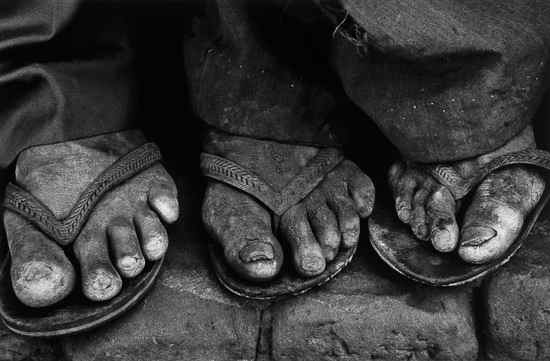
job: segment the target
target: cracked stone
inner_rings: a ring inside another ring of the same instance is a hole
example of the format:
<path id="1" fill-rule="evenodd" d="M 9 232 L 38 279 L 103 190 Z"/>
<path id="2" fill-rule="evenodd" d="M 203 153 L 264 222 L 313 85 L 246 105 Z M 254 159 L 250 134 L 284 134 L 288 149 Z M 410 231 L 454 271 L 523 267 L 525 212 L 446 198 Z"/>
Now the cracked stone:
<path id="1" fill-rule="evenodd" d="M 0 323 L 0 361 L 54 361 L 59 360 L 59 358 L 55 341 L 24 337 L 15 334 L 8 330 L 4 325 Z"/>
<path id="2" fill-rule="evenodd" d="M 486 316 L 484 328 L 486 334 L 488 355 L 491 359 L 506 361 L 535 361 L 550 360 L 550 250 L 548 246 L 550 241 L 550 220 L 546 214 L 545 219 L 540 219 L 521 249 L 510 262 L 497 271 L 484 285 Z"/>
<path id="3" fill-rule="evenodd" d="M 206 247 L 203 247 L 206 237 L 200 231 L 199 208 L 188 201 L 180 207 L 190 213 L 194 210 L 196 214 L 184 214 L 181 218 L 186 220 L 171 231 L 171 243 L 163 269 L 154 287 L 142 302 L 127 314 L 114 322 L 89 333 L 63 339 L 63 347 L 69 361 L 109 361 L 113 360 L 122 361 L 173 361 L 204 361 L 254 360 L 259 329 L 260 310 L 257 304 L 244 301 L 223 291 L 210 270 Z M 193 185 L 185 187 L 191 190 L 197 187 Z"/>
<path id="4" fill-rule="evenodd" d="M 362 248 L 348 269 L 327 285 L 306 295 L 290 299 L 273 307 L 272 356 L 274 361 L 290 360 L 311 361 L 338 360 L 354 361 L 365 360 L 458 360 L 477 360 L 478 345 L 475 333 L 472 306 L 472 291 L 469 287 L 439 289 L 422 286 L 404 279 L 382 264 L 370 248 L 368 240 L 363 239 Z"/>

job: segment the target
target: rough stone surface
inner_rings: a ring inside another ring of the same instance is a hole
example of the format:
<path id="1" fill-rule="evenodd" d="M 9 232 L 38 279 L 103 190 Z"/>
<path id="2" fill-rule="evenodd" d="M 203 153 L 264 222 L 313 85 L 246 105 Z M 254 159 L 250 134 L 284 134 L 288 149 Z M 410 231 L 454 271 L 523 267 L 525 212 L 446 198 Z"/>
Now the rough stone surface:
<path id="1" fill-rule="evenodd" d="M 128 360 L 136 361 L 207 360 L 211 361 L 254 360 L 259 329 L 260 310 L 257 305 L 245 302 L 228 294 L 219 287 L 210 270 L 205 247 L 200 244 L 207 239 L 199 232 L 200 224 L 195 206 L 195 216 L 187 209 L 182 217 L 184 222 L 176 227 L 171 237 L 171 243 L 163 270 L 153 289 L 138 306 L 120 319 L 95 331 L 75 337 L 68 337 L 62 340 L 68 361 L 93 361 Z"/>
<path id="2" fill-rule="evenodd" d="M 7 329 L 4 325 L 0 323 L 0 361 L 59 361 L 61 356 L 58 349 L 57 344 L 54 340 L 41 340 L 33 339 L 16 335 Z"/>
<path id="3" fill-rule="evenodd" d="M 479 347 L 476 340 L 471 302 L 472 293 L 470 288 L 435 289 L 416 285 L 403 279 L 381 263 L 368 247 L 367 240 L 363 238 L 363 248 L 348 270 L 323 288 L 301 297 L 290 299 L 273 307 L 272 340 L 272 358 L 277 361 L 290 360 L 312 361 L 337 360 L 355 361 L 364 360 L 476 360 Z"/>
<path id="4" fill-rule="evenodd" d="M 532 233 L 526 241 L 524 246 L 510 262 L 495 273 L 484 285 L 484 318 L 485 324 L 481 326 L 485 332 L 488 355 L 490 359 L 506 361 L 535 361 L 550 360 L 550 220 L 546 214 L 543 221 L 539 221 Z"/>

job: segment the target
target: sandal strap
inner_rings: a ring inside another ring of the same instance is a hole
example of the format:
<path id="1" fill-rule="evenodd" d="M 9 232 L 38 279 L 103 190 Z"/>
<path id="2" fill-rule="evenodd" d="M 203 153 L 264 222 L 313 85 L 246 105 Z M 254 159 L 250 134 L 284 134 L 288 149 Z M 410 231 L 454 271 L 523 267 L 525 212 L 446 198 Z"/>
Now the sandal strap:
<path id="1" fill-rule="evenodd" d="M 201 153 L 201 170 L 205 176 L 228 184 L 253 196 L 260 201 L 278 216 L 283 214 L 290 208 L 306 197 L 310 192 L 314 190 L 330 171 L 333 169 L 344 159 L 340 151 L 334 148 L 325 148 L 320 150 L 316 156 L 310 160 L 306 166 L 280 191 L 276 190 L 256 174 L 235 162 L 213 154 L 205 153 Z"/>
<path id="2" fill-rule="evenodd" d="M 103 195 L 115 187 L 161 160 L 161 154 L 159 148 L 153 143 L 147 143 L 121 157 L 99 175 L 80 195 L 67 217 L 61 220 L 57 219 L 50 209 L 28 191 L 13 183 L 7 185 L 3 204 L 5 208 L 19 214 L 47 235 L 62 245 L 70 244 L 77 237 L 92 211 Z"/>
<path id="3" fill-rule="evenodd" d="M 476 176 L 470 179 L 463 178 L 451 167 L 446 165 L 428 166 L 427 171 L 440 183 L 448 188 L 452 192 L 455 199 L 460 199 L 465 196 L 486 177 L 491 173 L 498 169 L 512 165 L 519 165 L 536 166 L 550 171 L 550 152 L 539 149 L 526 149 L 521 151 L 512 153 L 505 154 L 495 158 L 486 164 L 482 166 Z"/>

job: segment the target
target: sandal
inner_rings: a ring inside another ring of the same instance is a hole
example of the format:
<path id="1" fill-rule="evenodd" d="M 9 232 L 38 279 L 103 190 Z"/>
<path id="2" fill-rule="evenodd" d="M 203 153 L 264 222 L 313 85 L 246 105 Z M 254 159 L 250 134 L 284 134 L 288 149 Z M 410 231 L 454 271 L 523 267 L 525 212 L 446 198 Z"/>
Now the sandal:
<path id="1" fill-rule="evenodd" d="M 517 252 L 524 242 L 550 197 L 550 192 L 547 187 L 541 199 L 537 205 L 526 218 L 519 235 L 503 255 L 497 259 L 484 264 L 470 264 L 460 259 L 456 252 L 446 253 L 438 252 L 430 245 L 418 240 L 412 233 L 409 228 L 398 219 L 392 205 L 391 196 L 379 197 L 373 213 L 369 221 L 370 240 L 373 247 L 378 254 L 391 268 L 408 278 L 421 283 L 434 286 L 458 286 L 475 280 L 504 265 Z M 483 166 L 478 175 L 472 180 L 467 181 L 450 177 L 444 166 L 425 166 L 425 170 L 443 185 L 451 185 L 461 193 L 460 198 L 468 193 L 491 173 L 498 169 L 512 165 L 532 166 L 550 172 L 550 153 L 539 149 L 526 149 L 526 150 L 499 156 Z"/>
<path id="2" fill-rule="evenodd" d="M 216 154 L 206 153 L 201 153 L 201 169 L 204 176 L 232 187 L 251 196 L 258 201 L 270 212 L 273 222 L 274 234 L 277 235 L 279 221 L 285 212 L 308 196 L 324 179 L 329 173 L 345 160 L 338 149 L 332 148 L 324 148 L 308 161 L 294 177 L 281 190 L 276 190 L 271 184 L 245 165 L 246 161 L 239 163 Z M 327 263 L 325 270 L 319 275 L 307 278 L 300 276 L 286 256 L 281 269 L 277 276 L 267 282 L 250 281 L 237 274 L 227 262 L 222 246 L 210 237 L 209 246 L 210 258 L 216 275 L 220 283 L 231 292 L 242 297 L 259 300 L 271 300 L 291 295 L 298 295 L 306 292 L 314 287 L 322 285 L 332 279 L 350 263 L 356 251 L 356 245 L 348 248 L 340 247 L 339 251 L 333 260 Z"/>
<path id="3" fill-rule="evenodd" d="M 10 272 L 10 256 L 8 251 L 2 261 L 0 268 L 0 314 L 6 326 L 15 333 L 26 336 L 45 337 L 66 335 L 86 331 L 101 325 L 121 315 L 138 302 L 151 287 L 159 273 L 163 260 L 148 262 L 141 274 L 134 278 L 125 280 L 122 291 L 109 301 L 93 302 L 85 298 L 81 291 L 74 290 L 69 296 L 55 305 L 42 308 L 34 308 L 24 305 L 16 296 L 12 288 Z M 7 185 L 4 202 L 5 208 L 21 216 L 51 239 L 64 246 L 71 244 L 82 230 L 95 206 L 107 192 L 160 161 L 162 157 L 157 146 L 152 143 L 146 143 L 122 157 L 101 173 L 81 194 L 66 218 L 60 220 L 42 203 L 38 199 L 18 185 L 11 183 Z"/>

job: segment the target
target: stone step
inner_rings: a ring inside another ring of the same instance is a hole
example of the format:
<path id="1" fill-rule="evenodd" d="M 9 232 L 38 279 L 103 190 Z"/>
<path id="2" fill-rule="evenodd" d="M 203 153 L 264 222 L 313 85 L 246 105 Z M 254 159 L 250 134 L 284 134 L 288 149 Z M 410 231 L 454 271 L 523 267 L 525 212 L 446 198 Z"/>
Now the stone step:
<path id="1" fill-rule="evenodd" d="M 260 329 L 264 338 L 263 356 L 276 361 L 291 360 L 363 360 L 368 359 L 391 360 L 475 360 L 478 354 L 471 309 L 471 290 L 467 288 L 451 289 L 433 289 L 413 284 L 396 276 L 363 247 L 349 269 L 326 286 L 306 295 L 271 304 L 267 309 L 265 304 L 244 301 L 223 291 L 212 276 L 205 251 L 204 238 L 193 232 L 184 232 L 174 237 L 164 270 L 155 287 L 142 304 L 129 314 L 109 325 L 91 333 L 64 339 L 64 347 L 70 361 L 115 360 L 205 360 L 255 360 Z M 270 315 L 261 317 L 262 312 Z"/>
<path id="2" fill-rule="evenodd" d="M 472 314 L 472 290 L 466 287 L 443 289 L 430 288 L 415 284 L 403 279 L 381 263 L 366 243 L 347 271 L 322 288 L 303 296 L 291 299 L 273 306 L 273 333 L 272 354 L 274 360 L 358 360 L 476 360 L 478 348 Z"/>
<path id="3" fill-rule="evenodd" d="M 539 221 L 522 248 L 509 263 L 500 269 L 484 283 L 483 292 L 483 301 L 484 315 L 482 328 L 485 334 L 488 355 L 492 359 L 502 361 L 537 361 L 550 360 L 550 220 L 547 215 Z"/>
<path id="4" fill-rule="evenodd" d="M 185 227 L 178 227 L 171 235 L 171 244 L 163 269 L 154 287 L 142 302 L 125 316 L 108 325 L 90 333 L 63 339 L 63 346 L 69 361 L 112 361 L 197 360 L 221 361 L 236 360 L 254 360 L 259 329 L 260 309 L 258 304 L 247 302 L 228 294 L 220 288 L 208 266 L 208 259 L 204 245 L 206 238 L 193 231 L 189 232 Z"/>

